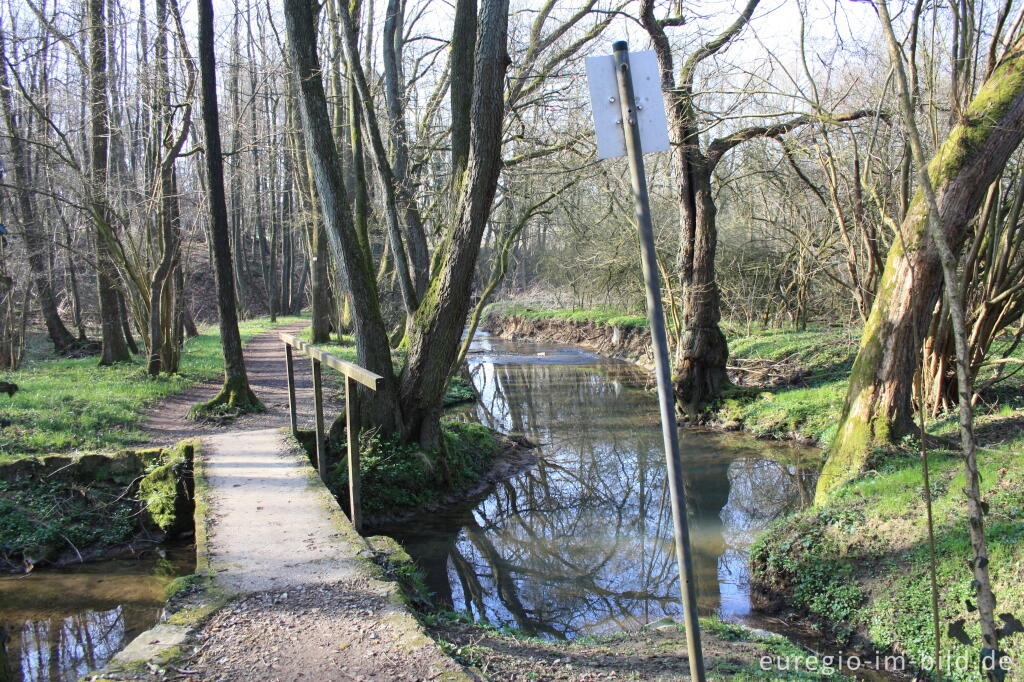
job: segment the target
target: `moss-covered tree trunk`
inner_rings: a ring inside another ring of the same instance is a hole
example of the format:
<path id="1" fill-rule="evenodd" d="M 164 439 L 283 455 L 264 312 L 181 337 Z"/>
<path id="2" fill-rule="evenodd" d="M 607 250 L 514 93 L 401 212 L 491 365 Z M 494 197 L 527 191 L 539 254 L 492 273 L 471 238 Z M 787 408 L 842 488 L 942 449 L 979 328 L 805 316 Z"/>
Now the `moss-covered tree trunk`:
<path id="1" fill-rule="evenodd" d="M 330 118 L 317 49 L 316 17 L 310 0 L 286 0 L 284 6 L 290 58 L 298 83 L 298 107 L 307 158 L 318 197 L 328 247 L 340 271 L 344 289 L 352 293 L 354 332 L 358 364 L 385 378 L 382 385 L 360 403 L 361 423 L 368 426 L 377 426 L 390 433 L 401 432 L 401 412 L 397 403 L 397 382 L 392 365 L 389 341 L 379 302 L 377 286 L 368 250 L 364 248 L 358 235 Z"/>
<path id="2" fill-rule="evenodd" d="M 482 3 L 479 13 L 470 115 L 470 149 L 465 174 L 455 211 L 445 235 L 437 267 L 409 330 L 407 362 L 402 374 L 401 399 L 404 416 L 404 436 L 428 447 L 436 447 L 439 437 L 439 418 L 443 396 L 458 356 L 461 338 L 469 313 L 475 268 L 485 227 L 489 218 L 501 169 L 502 130 L 504 119 L 504 82 L 509 59 L 506 49 L 509 0 L 490 0 Z"/>
<path id="3" fill-rule="evenodd" d="M 927 205 L 920 191 L 915 196 L 888 255 L 882 279 L 861 340 L 839 426 L 817 487 L 817 499 L 822 499 L 829 491 L 861 472 L 872 449 L 894 443 L 913 429 L 911 395 L 916 360 L 941 292 L 942 272 L 937 250 L 926 234 Z M 994 70 L 929 164 L 929 174 L 937 195 L 942 230 L 955 254 L 961 250 L 969 223 L 983 200 L 988 189 L 1024 136 L 1024 38 L 1016 43 Z"/>

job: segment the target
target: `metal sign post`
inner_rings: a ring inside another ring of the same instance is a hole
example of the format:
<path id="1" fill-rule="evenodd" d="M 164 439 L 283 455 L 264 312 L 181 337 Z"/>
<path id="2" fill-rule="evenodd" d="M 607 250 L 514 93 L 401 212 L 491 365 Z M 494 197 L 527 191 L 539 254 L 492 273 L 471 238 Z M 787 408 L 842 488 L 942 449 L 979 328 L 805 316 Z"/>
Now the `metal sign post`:
<path id="1" fill-rule="evenodd" d="M 674 526 L 676 554 L 679 569 L 681 598 L 684 613 L 691 679 L 704 682 L 705 676 L 696 603 L 696 596 L 677 429 L 667 341 L 644 164 L 642 154 L 669 148 L 659 79 L 655 71 L 658 111 L 644 111 L 644 101 L 655 97 L 649 92 L 651 75 L 645 72 L 645 94 L 638 103 L 634 90 L 634 75 L 631 71 L 627 41 L 613 43 L 612 63 L 614 67 L 616 90 L 613 96 L 601 91 L 600 72 L 607 69 L 600 61 L 608 57 L 600 57 L 588 59 L 588 76 L 591 80 L 591 95 L 596 121 L 607 114 L 604 102 L 618 103 L 622 136 L 629 165 L 632 190 L 640 239 L 641 259 L 653 347 L 660 411 Z M 640 124 L 660 116 L 661 130 L 655 129 L 649 124 L 645 131 Z M 639 53 L 647 63 L 653 61 L 653 53 Z M 606 149 L 617 152 L 607 143 Z M 608 157 L 622 154 L 608 153 Z"/>

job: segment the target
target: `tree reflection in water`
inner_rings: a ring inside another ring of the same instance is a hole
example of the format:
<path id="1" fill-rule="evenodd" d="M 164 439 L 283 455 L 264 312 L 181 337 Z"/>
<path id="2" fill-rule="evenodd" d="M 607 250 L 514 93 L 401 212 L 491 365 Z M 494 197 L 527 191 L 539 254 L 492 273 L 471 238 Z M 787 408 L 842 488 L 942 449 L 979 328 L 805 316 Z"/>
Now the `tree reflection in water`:
<path id="1" fill-rule="evenodd" d="M 160 606 L 123 605 L 106 610 L 85 610 L 67 614 L 51 614 L 47 617 L 29 616 L 16 622 L 12 619 L 4 624 L 11 639 L 6 646 L 14 679 L 28 682 L 74 680 L 87 673 L 100 667 L 131 638 L 148 628 L 158 619 Z"/>
<path id="2" fill-rule="evenodd" d="M 14 680 L 53 682 L 78 679 L 86 673 L 100 668 L 129 641 L 156 623 L 165 601 L 165 586 L 176 576 L 194 571 L 194 550 L 190 545 L 164 549 L 166 556 L 108 561 L 62 569 L 38 570 L 28 575 L 0 579 L 0 624 L 11 638 L 6 647 Z"/>
<path id="3" fill-rule="evenodd" d="M 498 430 L 526 436 L 542 445 L 539 464 L 459 509 L 398 527 L 379 529 L 399 539 L 428 575 L 428 585 L 440 602 L 471 613 L 479 620 L 513 625 L 530 634 L 557 638 L 629 629 L 663 617 L 681 618 L 661 437 L 655 395 L 645 389 L 646 375 L 628 363 L 598 358 L 570 348 L 509 341 L 478 334 L 467 364 L 480 399 L 471 416 Z M 700 612 L 734 619 L 748 614 L 747 548 L 761 528 L 810 501 L 819 462 L 808 449 L 763 443 L 743 436 L 682 430 L 681 443 Z"/>

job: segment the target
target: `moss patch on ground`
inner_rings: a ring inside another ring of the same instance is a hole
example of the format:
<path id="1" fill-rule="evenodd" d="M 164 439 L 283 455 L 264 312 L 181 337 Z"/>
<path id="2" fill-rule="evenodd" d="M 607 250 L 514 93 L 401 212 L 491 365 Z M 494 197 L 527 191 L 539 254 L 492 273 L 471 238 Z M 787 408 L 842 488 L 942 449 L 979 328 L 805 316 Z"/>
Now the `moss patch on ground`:
<path id="1" fill-rule="evenodd" d="M 218 328 L 212 327 L 187 342 L 183 350 L 180 373 L 151 378 L 145 373 L 144 358 L 137 355 L 132 362 L 101 368 L 94 357 L 74 359 L 49 359 L 33 361 L 17 371 L 2 373 L 0 380 L 16 383 L 20 390 L 12 397 L 0 396 L 0 462 L 52 452 L 109 451 L 145 442 L 146 437 L 139 429 L 145 410 L 154 403 L 202 381 L 217 377 L 224 371 Z M 274 327 L 303 319 L 282 317 L 272 324 L 265 318 L 241 322 L 240 329 L 243 341 Z"/>
<path id="2" fill-rule="evenodd" d="M 474 487 L 490 466 L 499 448 L 493 432 L 480 424 L 455 421 L 442 421 L 440 447 L 428 451 L 414 444 L 401 444 L 391 437 L 380 434 L 364 432 L 360 440 L 360 469 L 362 477 L 362 502 L 364 514 L 369 517 L 427 508 L 441 503 L 447 498 Z M 340 462 L 330 474 L 331 489 L 344 492 L 348 487 L 347 454 L 336 443 L 332 461 Z M 347 495 L 339 495 L 341 503 L 346 509 Z"/>

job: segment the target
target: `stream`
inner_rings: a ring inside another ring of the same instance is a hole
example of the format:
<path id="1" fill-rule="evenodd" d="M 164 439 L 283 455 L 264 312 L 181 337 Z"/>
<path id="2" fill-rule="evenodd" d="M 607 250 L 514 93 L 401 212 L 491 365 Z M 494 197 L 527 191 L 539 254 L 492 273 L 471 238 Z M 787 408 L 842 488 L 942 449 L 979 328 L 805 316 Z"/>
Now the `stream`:
<path id="1" fill-rule="evenodd" d="M 47 569 L 18 576 L 0 576 L 0 623 L 10 638 L 7 649 L 14 680 L 58 682 L 71 681 L 102 666 L 134 637 L 156 624 L 166 600 L 164 589 L 171 579 L 194 571 L 195 551 L 192 546 L 162 548 L 147 551 L 142 558 L 105 561 L 58 569 Z"/>
<path id="2" fill-rule="evenodd" d="M 491 623 L 513 626 L 531 635 L 558 639 L 631 630 L 665 617 L 682 620 L 662 443 L 655 392 L 649 390 L 650 375 L 630 363 L 601 357 L 572 346 L 507 340 L 481 332 L 476 335 L 467 359 L 468 371 L 481 400 L 462 411 L 464 417 L 540 444 L 539 463 L 461 507 L 398 526 L 375 529 L 398 539 L 427 575 L 428 586 L 442 604 Z M 818 450 L 790 444 L 760 441 L 747 435 L 680 429 L 681 449 L 700 613 L 763 627 L 752 613 L 747 562 L 750 544 L 769 523 L 811 503 L 820 460 Z"/>

